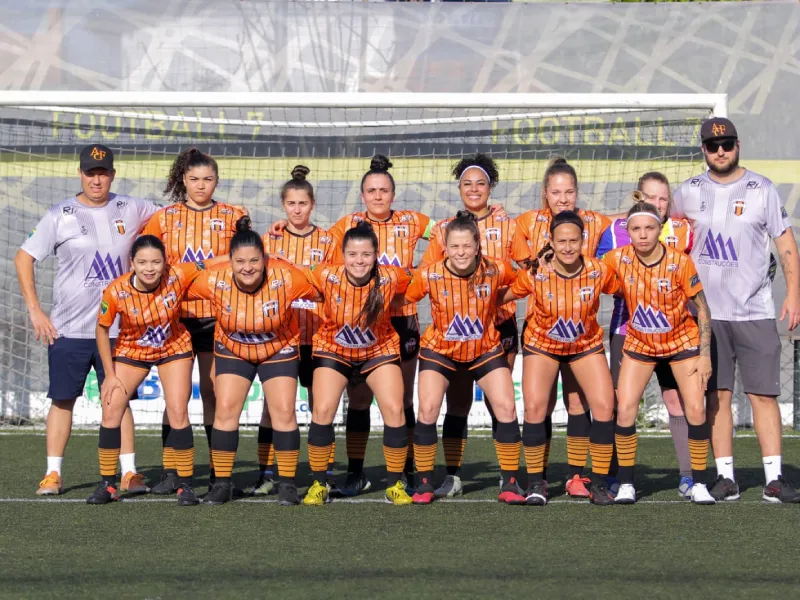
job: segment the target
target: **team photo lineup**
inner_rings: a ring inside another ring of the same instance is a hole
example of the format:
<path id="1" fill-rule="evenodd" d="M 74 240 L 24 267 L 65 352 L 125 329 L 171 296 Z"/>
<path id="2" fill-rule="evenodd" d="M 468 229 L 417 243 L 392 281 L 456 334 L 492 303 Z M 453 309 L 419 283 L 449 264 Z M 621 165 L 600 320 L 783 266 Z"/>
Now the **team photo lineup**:
<path id="1" fill-rule="evenodd" d="M 461 466 L 468 461 L 468 417 L 477 383 L 491 415 L 491 435 L 500 472 L 498 503 L 543 506 L 550 500 L 547 476 L 559 377 L 566 409 L 567 495 L 597 505 L 636 504 L 636 465 L 649 459 L 638 450 L 637 419 L 646 387 L 655 373 L 661 390 L 678 465 L 673 485 L 686 502 L 707 505 L 740 499 L 734 465 L 732 399 L 737 370 L 750 405 L 763 463 L 763 501 L 800 504 L 800 495 L 783 476 L 779 319 L 792 331 L 800 322 L 800 260 L 790 218 L 774 183 L 739 164 L 740 139 L 733 121 L 713 116 L 702 123 L 699 140 L 707 169 L 684 181 L 671 181 L 660 171 L 641 172 L 616 215 L 578 208 L 580 172 L 564 158 L 552 156 L 541 182 L 541 196 L 527 198 L 527 212 L 512 216 L 491 192 L 504 175 L 490 156 L 478 152 L 453 162 L 452 185 L 464 208 L 438 223 L 422 213 L 392 208 L 397 188 L 390 155 L 365 159 L 359 188 L 364 209 L 341 217 L 329 230 L 315 225 L 314 173 L 299 160 L 279 191 L 285 217 L 256 232 L 246 207 L 214 200 L 221 173 L 215 158 L 193 147 L 183 149 L 165 174 L 163 208 L 150 200 L 114 193 L 114 150 L 99 142 L 83 147 L 77 169 L 82 192 L 51 207 L 17 252 L 14 265 L 36 339 L 47 344 L 49 378 L 45 473 L 35 494 L 55 497 L 64 491 L 63 461 L 72 426 L 72 413 L 92 367 L 97 372 L 102 409 L 97 448 L 100 481 L 86 502 L 103 505 L 131 495 L 175 496 L 179 505 L 217 505 L 248 496 L 276 496 L 279 505 L 323 505 L 337 498 L 354 498 L 378 485 L 364 470 L 373 398 L 381 412 L 386 502 L 396 505 L 427 504 L 464 495 Z M 164 391 L 161 480 L 149 483 L 136 469 L 134 420 L 129 403 L 154 366 Z M 262 382 L 264 407 L 257 435 L 257 476 L 241 490 L 232 480 L 245 401 L 256 376 Z M 196 359 L 209 456 L 197 457 L 189 407 Z M 44 311 L 36 290 L 35 263 L 57 259 L 51 312 Z M 334 420 L 345 392 L 348 400 L 345 425 L 346 477 L 336 476 Z M 295 408 L 299 385 L 307 389 L 311 418 L 307 431 L 307 473 L 301 473 L 301 435 Z M 121 263 L 123 274 L 108 283 L 85 278 L 96 255 Z M 777 316 L 771 287 L 778 264 L 786 279 L 786 297 Z M 517 413 L 512 369 L 521 353 L 523 414 Z M 208 461 L 209 489 L 200 493 L 193 480 L 196 463 Z M 598 322 L 603 295 L 614 298 L 610 324 Z M 421 331 L 417 303 L 429 300 L 431 324 Z M 435 475 L 440 440 L 446 475 Z M 525 317 L 518 326 L 517 301 L 525 301 Z"/>

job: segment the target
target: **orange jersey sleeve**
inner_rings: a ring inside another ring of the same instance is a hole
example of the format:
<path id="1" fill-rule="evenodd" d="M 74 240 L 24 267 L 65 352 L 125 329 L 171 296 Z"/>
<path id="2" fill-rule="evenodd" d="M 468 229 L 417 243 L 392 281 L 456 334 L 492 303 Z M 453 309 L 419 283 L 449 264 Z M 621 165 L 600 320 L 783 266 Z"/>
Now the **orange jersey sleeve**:
<path id="1" fill-rule="evenodd" d="M 117 299 L 116 301 L 117 296 L 110 284 L 105 289 L 103 293 L 97 319 L 99 324 L 109 329 L 113 324 L 118 314 Z"/>
<path id="2" fill-rule="evenodd" d="M 443 233 L 444 228 L 448 220 L 436 223 L 430 229 L 428 246 L 420 262 L 420 267 L 424 267 L 444 259 L 446 257 Z"/>
<path id="3" fill-rule="evenodd" d="M 412 279 L 405 292 L 405 298 L 412 303 L 417 303 L 428 294 L 427 279 L 426 271 L 425 273 L 423 267 L 414 271 L 412 275 Z"/>
<path id="4" fill-rule="evenodd" d="M 518 263 L 531 259 L 531 247 L 532 243 L 530 237 L 533 230 L 531 226 L 532 220 L 535 221 L 537 211 L 529 211 L 516 218 L 517 226 L 512 241 L 512 247 L 511 258 Z"/>

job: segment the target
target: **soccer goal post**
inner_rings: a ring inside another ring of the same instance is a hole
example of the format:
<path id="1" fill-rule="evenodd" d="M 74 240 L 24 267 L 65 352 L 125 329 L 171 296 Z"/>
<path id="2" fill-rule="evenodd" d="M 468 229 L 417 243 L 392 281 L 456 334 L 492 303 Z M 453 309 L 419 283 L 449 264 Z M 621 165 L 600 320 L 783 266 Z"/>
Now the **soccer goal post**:
<path id="1" fill-rule="evenodd" d="M 661 171 L 675 184 L 703 169 L 698 130 L 706 117 L 727 115 L 725 94 L 649 94 L 253 93 L 0 91 L 0 193 L 2 197 L 2 266 L 0 276 L 7 294 L 0 308 L 0 418 L 7 423 L 41 424 L 49 405 L 47 351 L 34 337 L 24 303 L 18 289 L 12 258 L 48 207 L 79 192 L 78 155 L 83 146 L 102 142 L 115 152 L 116 178 L 112 191 L 160 201 L 171 163 L 179 151 L 193 145 L 215 157 L 221 170 L 216 200 L 247 206 L 259 231 L 283 215 L 278 192 L 296 164 L 308 165 L 317 198 L 313 221 L 325 228 L 347 213 L 362 209 L 359 184 L 373 154 L 389 156 L 397 185 L 395 207 L 419 211 L 437 220 L 454 214 L 462 206 L 451 171 L 457 160 L 480 151 L 496 159 L 501 178 L 490 199 L 514 216 L 541 205 L 541 177 L 552 156 L 566 156 L 579 173 L 579 206 L 611 214 L 625 209 L 622 202 L 645 171 Z M 157 376 L 153 373 L 138 391 L 141 399 L 133 402 L 137 424 L 160 424 L 163 401 Z M 85 393 L 76 406 L 75 423 L 99 424 L 100 410 L 96 380 L 91 373 Z M 51 301 L 55 259 L 37 265 L 37 290 L 46 309 Z M 261 416 L 261 388 L 255 384 L 241 421 L 255 424 Z M 660 402 L 647 404 L 644 418 L 666 423 Z M 489 424 L 487 414 L 480 401 L 472 414 L 471 425 Z M 197 383 L 190 406 L 193 423 L 198 423 L 201 405 Z M 303 389 L 298 392 L 298 418 L 302 424 L 309 420 Z M 423 306 L 419 312 L 423 327 L 430 317 Z M 519 384 L 521 363 L 514 372 Z M 420 256 L 426 243 L 419 243 L 417 251 Z"/>

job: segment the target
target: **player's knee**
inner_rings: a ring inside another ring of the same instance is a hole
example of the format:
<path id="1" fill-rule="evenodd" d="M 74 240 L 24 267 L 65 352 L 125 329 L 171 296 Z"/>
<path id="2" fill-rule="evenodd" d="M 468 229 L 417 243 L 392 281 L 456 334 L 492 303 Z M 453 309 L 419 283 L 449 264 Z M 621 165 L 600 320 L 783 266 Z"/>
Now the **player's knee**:
<path id="1" fill-rule="evenodd" d="M 418 421 L 428 424 L 437 422 L 438 417 L 438 412 L 431 403 L 425 402 L 421 399 L 419 404 L 417 417 Z"/>
<path id="2" fill-rule="evenodd" d="M 684 412 L 680 401 L 680 397 L 677 390 L 666 389 L 668 390 L 662 390 L 662 398 L 668 413 L 670 416 L 677 417 L 684 416 Z"/>
<path id="3" fill-rule="evenodd" d="M 68 400 L 52 400 L 51 405 L 49 411 L 54 412 L 64 411 L 71 412 L 74 410 L 76 399 L 70 399 Z"/>
<path id="4" fill-rule="evenodd" d="M 512 397 L 512 399 L 499 402 L 494 402 L 492 405 L 492 409 L 495 417 L 499 422 L 503 422 L 505 423 L 513 421 L 517 419 L 515 403 Z"/>
<path id="5" fill-rule="evenodd" d="M 182 429 L 189 426 L 188 406 L 184 405 L 180 406 L 168 406 L 166 410 L 168 418 L 169 424 L 172 428 Z"/>
<path id="6" fill-rule="evenodd" d="M 544 421 L 547 416 L 549 402 L 526 401 L 524 406 L 525 411 L 524 416 L 525 421 L 532 423 L 539 423 Z"/>

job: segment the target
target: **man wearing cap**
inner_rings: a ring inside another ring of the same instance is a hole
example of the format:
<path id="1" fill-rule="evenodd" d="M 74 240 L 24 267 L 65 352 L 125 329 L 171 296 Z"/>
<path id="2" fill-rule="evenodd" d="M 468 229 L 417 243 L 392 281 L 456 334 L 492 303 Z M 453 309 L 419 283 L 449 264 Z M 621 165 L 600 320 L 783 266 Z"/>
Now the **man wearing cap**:
<path id="1" fill-rule="evenodd" d="M 718 500 L 735 500 L 740 497 L 734 474 L 732 452 L 733 423 L 731 405 L 736 364 L 738 363 L 744 389 L 752 405 L 755 428 L 761 448 L 766 482 L 762 499 L 772 502 L 800 502 L 800 495 L 782 478 L 781 449 L 781 418 L 777 400 L 780 393 L 781 344 L 777 329 L 770 277 L 770 238 L 774 241 L 786 281 L 787 291 L 779 319 L 787 319 L 790 331 L 800 323 L 800 261 L 791 223 L 775 186 L 769 179 L 739 166 L 740 141 L 734 124 L 726 118 L 711 118 L 701 126 L 702 149 L 708 168 L 706 172 L 682 183 L 674 195 L 673 215 L 690 219 L 695 232 L 695 243 L 691 253 L 706 293 L 712 316 L 712 354 L 713 374 L 708 386 L 708 419 L 718 475 L 710 494 Z"/>
<path id="2" fill-rule="evenodd" d="M 129 270 L 131 245 L 158 207 L 150 201 L 111 193 L 110 189 L 115 176 L 112 151 L 105 146 L 98 144 L 85 147 L 80 154 L 79 174 L 82 191 L 50 208 L 17 253 L 15 261 L 21 292 L 28 308 L 36 339 L 48 343 L 48 358 L 50 379 L 48 396 L 51 400 L 46 429 L 47 472 L 36 494 L 43 495 L 60 494 L 63 490 L 61 466 L 65 448 L 71 432 L 73 410 L 76 399 L 82 394 L 90 368 L 94 366 L 100 385 L 104 377 L 103 367 L 96 347 L 95 334 L 96 316 L 104 288 L 113 280 Z M 132 494 L 149 491 L 135 467 L 132 416 L 129 408 L 122 423 L 122 452 L 120 459 L 123 476 L 122 489 Z M 42 260 L 54 254 L 58 261 L 54 284 L 51 314 L 47 315 L 40 305 L 35 286 L 34 262 Z M 110 336 L 116 337 L 116 325 Z"/>

